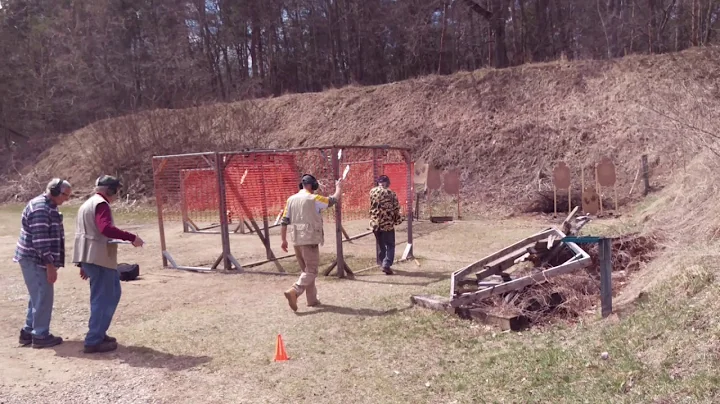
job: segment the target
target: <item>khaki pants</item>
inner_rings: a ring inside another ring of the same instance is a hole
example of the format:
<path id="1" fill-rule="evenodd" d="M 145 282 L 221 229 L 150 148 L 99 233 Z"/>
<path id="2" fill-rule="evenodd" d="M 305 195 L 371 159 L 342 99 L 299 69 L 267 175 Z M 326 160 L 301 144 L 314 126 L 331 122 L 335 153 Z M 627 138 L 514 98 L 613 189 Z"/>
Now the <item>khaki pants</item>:
<path id="1" fill-rule="evenodd" d="M 318 303 L 315 281 L 318 273 L 319 260 L 320 258 L 318 245 L 301 245 L 299 246 L 294 246 L 296 257 L 302 273 L 293 287 L 299 297 L 302 293 L 307 292 L 306 298 L 309 305 Z"/>

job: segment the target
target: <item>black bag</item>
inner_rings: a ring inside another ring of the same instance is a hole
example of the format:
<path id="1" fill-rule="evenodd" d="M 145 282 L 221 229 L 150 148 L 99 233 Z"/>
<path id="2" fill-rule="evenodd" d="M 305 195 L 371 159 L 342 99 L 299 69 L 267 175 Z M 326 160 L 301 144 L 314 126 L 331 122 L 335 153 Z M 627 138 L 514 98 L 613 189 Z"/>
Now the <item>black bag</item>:
<path id="1" fill-rule="evenodd" d="M 140 273 L 140 269 L 138 264 L 134 264 L 120 263 L 117 268 L 119 275 L 121 281 L 127 281 L 136 280 Z"/>

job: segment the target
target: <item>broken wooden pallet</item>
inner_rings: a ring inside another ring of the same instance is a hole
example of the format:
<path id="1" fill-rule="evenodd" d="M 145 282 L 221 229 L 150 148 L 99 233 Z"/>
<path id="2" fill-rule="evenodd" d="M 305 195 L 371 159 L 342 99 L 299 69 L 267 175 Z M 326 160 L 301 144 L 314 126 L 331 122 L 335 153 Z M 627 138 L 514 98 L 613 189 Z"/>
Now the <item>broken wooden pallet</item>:
<path id="1" fill-rule="evenodd" d="M 551 228 L 519 241 L 455 272 L 451 278 L 451 306 L 459 307 L 477 302 L 492 295 L 505 293 L 518 290 L 537 283 L 545 282 L 548 278 L 577 270 L 590 265 L 591 260 L 588 254 L 575 243 L 562 241 L 567 235 L 558 228 Z M 531 261 L 536 269 L 532 274 L 514 279 L 509 275 L 511 268 L 524 261 Z M 573 257 L 560 265 L 547 268 L 547 264 L 559 254 L 564 249 L 569 249 Z M 577 207 L 562 223 L 562 228 L 576 231 L 588 222 L 584 219 L 578 226 L 571 226 L 572 219 L 577 212 Z M 474 284 L 465 278 L 474 271 L 476 279 Z M 503 274 L 500 282 L 488 278 L 499 274 Z"/>

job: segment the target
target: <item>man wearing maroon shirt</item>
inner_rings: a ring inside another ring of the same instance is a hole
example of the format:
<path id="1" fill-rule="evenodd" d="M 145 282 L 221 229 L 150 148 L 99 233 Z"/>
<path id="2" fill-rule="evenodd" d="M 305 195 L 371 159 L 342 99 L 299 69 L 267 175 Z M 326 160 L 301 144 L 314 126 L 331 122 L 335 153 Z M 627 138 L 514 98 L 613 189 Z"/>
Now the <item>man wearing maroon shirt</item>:
<path id="1" fill-rule="evenodd" d="M 85 338 L 84 351 L 88 353 L 113 351 L 117 348 L 116 339 L 106 334 L 120 299 L 121 293 L 119 274 L 117 270 L 117 244 L 110 241 L 119 239 L 129 241 L 136 247 L 142 246 L 144 242 L 139 236 L 126 232 L 115 227 L 109 203 L 115 200 L 121 184 L 117 178 L 105 175 L 96 180 L 96 194 L 89 198 L 80 208 L 78 213 L 73 262 L 80 266 L 80 276 L 84 279 L 90 279 L 90 294 L 91 312 L 89 322 L 89 330 Z"/>

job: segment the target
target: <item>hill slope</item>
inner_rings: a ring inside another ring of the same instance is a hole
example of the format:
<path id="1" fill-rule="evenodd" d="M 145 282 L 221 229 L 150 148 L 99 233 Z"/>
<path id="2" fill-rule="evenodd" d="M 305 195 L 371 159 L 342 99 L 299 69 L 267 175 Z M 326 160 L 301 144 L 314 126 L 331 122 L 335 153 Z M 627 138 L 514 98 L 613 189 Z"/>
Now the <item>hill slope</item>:
<path id="1" fill-rule="evenodd" d="M 649 153 L 654 184 L 667 184 L 667 176 L 694 155 L 698 130 L 685 126 L 700 122 L 699 112 L 719 109 L 720 50 L 712 48 L 658 56 L 634 56 L 612 61 L 553 62 L 502 70 L 484 70 L 447 76 L 433 76 L 377 87 L 350 87 L 313 94 L 287 95 L 271 99 L 209 106 L 186 110 L 158 110 L 96 123 L 66 136 L 37 157 L 36 170 L 68 177 L 77 184 L 90 184 L 102 171 L 119 172 L 132 187 L 131 192 L 148 194 L 152 189 L 150 159 L 153 154 L 180 153 L 251 147 L 305 146 L 327 144 L 377 144 L 410 145 L 416 157 L 443 167 L 462 168 L 466 200 L 485 208 L 508 210 L 525 209 L 537 196 L 537 189 L 549 189 L 551 170 L 557 160 L 565 160 L 578 178 L 581 164 L 586 164 L 586 181 L 592 181 L 592 164 L 605 154 L 617 163 L 619 193 L 624 201 L 636 180 L 641 154 Z M 680 116 L 682 125 L 661 115 Z M 6 197 L 22 191 L 16 188 L 5 192 Z M 633 196 L 637 196 L 640 183 L 635 185 Z"/>

